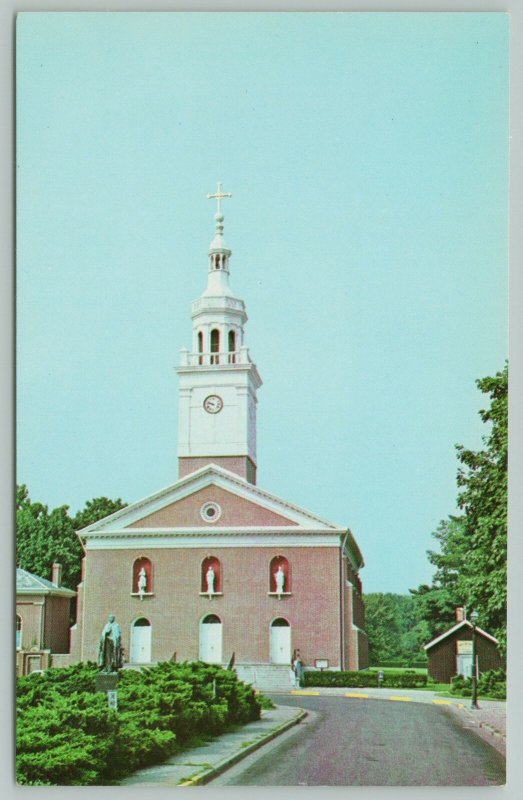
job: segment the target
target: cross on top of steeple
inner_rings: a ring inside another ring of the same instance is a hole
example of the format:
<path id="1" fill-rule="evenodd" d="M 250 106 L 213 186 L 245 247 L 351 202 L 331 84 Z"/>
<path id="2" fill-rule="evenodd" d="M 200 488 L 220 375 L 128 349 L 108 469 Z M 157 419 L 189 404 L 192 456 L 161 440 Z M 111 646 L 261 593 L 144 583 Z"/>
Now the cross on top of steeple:
<path id="1" fill-rule="evenodd" d="M 221 214 L 221 206 L 220 201 L 224 198 L 228 198 L 232 197 L 232 193 L 226 193 L 222 192 L 222 183 L 218 181 L 217 186 L 217 192 L 213 194 L 207 194 L 208 199 L 217 199 L 217 214 Z"/>

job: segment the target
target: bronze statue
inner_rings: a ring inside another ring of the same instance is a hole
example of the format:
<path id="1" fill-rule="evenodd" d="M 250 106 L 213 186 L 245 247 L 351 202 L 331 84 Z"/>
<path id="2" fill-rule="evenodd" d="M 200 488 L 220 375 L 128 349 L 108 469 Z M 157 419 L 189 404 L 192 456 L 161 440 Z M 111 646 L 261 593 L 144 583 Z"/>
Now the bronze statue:
<path id="1" fill-rule="evenodd" d="M 113 673 L 118 671 L 122 666 L 121 627 L 115 620 L 115 616 L 111 614 L 108 619 L 108 621 L 103 630 L 101 635 L 98 654 L 98 664 L 102 672 L 107 673 Z"/>

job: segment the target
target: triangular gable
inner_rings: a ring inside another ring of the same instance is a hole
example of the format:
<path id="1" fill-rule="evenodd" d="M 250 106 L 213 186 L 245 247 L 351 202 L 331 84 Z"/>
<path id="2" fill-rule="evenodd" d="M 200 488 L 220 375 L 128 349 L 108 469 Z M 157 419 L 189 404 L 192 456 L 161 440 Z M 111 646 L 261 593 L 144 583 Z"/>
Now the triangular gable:
<path id="1" fill-rule="evenodd" d="M 338 526 L 262 490 L 224 468 L 211 464 L 184 477 L 171 486 L 126 507 L 80 531 L 80 535 L 97 532 L 108 532 L 130 528 L 221 527 L 255 527 L 259 526 L 276 527 L 294 526 L 311 529 L 339 530 Z M 216 502 L 222 511 L 216 522 L 209 523 L 203 519 L 200 510 L 206 502 Z"/>
<path id="2" fill-rule="evenodd" d="M 130 524 L 128 528 L 160 528 L 199 527 L 205 525 L 213 528 L 226 527 L 260 526 L 267 527 L 296 526 L 298 523 L 258 504 L 216 485 L 212 485 L 201 489 L 154 512 Z M 210 521 L 206 519 L 202 511 L 208 503 L 216 503 L 219 507 L 216 521 Z"/>
<path id="3" fill-rule="evenodd" d="M 469 620 L 462 620 L 443 633 L 439 635 L 422 647 L 426 650 L 429 649 L 464 627 L 472 629 L 473 627 Z M 497 639 L 480 628 L 476 626 L 476 633 L 488 639 L 497 645 L 498 641 Z"/>

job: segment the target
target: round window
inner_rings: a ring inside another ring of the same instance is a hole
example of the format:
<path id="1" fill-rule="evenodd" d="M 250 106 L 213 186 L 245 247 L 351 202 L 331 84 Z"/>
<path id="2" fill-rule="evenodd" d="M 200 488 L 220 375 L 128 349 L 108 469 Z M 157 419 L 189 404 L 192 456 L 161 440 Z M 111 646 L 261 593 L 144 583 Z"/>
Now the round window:
<path id="1" fill-rule="evenodd" d="M 213 502 L 208 502 L 203 505 L 200 510 L 200 514 L 203 520 L 207 522 L 212 523 L 216 522 L 220 517 L 222 512 L 220 507 L 217 503 Z"/>

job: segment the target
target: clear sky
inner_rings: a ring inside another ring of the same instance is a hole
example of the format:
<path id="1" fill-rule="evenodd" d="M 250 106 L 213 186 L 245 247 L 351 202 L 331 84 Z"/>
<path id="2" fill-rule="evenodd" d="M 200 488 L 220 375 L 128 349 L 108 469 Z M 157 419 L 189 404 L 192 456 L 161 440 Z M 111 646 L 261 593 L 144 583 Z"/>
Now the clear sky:
<path id="1" fill-rule="evenodd" d="M 231 286 L 247 305 L 246 341 L 263 379 L 258 408 L 258 482 L 261 487 L 351 529 L 365 555 L 364 590 L 404 592 L 431 578 L 426 553 L 439 520 L 455 511 L 457 463 L 454 444 L 479 448 L 484 429 L 477 412 L 486 403 L 474 380 L 501 370 L 507 353 L 508 16 L 501 14 L 181 14 L 27 14 L 18 18 L 17 91 L 17 472 L 34 500 L 75 509 L 101 494 L 132 502 L 177 480 L 177 366 L 180 348 L 191 345 L 190 302 L 204 290 L 215 205 L 205 198 L 220 179 L 233 198 L 224 202 L 226 240 L 232 251 Z"/>

